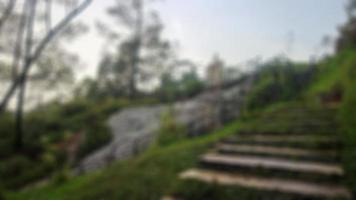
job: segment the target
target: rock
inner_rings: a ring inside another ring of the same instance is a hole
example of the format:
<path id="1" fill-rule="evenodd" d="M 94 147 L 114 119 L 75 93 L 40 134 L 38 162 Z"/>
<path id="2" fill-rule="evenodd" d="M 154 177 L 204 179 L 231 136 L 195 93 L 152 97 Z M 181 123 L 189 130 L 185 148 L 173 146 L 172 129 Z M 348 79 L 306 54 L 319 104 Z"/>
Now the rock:
<path id="1" fill-rule="evenodd" d="M 96 170 L 106 166 L 115 160 L 120 160 L 127 159 L 143 151 L 151 145 L 154 140 L 160 125 L 160 118 L 163 113 L 167 111 L 168 106 L 164 105 L 150 106 L 124 109 L 110 118 L 108 123 L 112 130 L 113 138 L 109 144 L 91 154 L 82 160 L 75 170 L 75 173 L 81 173 Z M 192 99 L 176 103 L 172 106 L 176 112 L 176 118 L 178 123 L 186 126 L 190 135 L 195 136 L 200 135 L 203 131 L 207 131 L 211 132 L 211 129 L 218 127 L 217 122 L 235 119 L 239 116 L 241 107 L 244 101 L 245 91 L 251 84 L 251 80 L 247 79 L 248 80 L 220 91 L 209 90 Z"/>

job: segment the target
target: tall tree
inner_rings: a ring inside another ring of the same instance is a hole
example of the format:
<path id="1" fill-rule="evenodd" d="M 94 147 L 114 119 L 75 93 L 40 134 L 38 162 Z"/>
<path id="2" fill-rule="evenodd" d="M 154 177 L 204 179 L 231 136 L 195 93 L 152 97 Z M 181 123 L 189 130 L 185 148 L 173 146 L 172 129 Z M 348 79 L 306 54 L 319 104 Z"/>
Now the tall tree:
<path id="1" fill-rule="evenodd" d="M 18 88 L 18 96 L 16 118 L 16 133 L 15 146 L 17 149 L 21 149 L 23 145 L 22 137 L 23 133 L 23 107 L 25 100 L 25 95 L 26 85 L 31 68 L 35 65 L 48 45 L 55 39 L 57 35 L 63 31 L 72 20 L 86 9 L 91 4 L 93 0 L 84 0 L 79 3 L 77 0 L 59 0 L 54 4 L 52 5 L 52 1 L 46 1 L 46 7 L 45 11 L 47 14 L 46 20 L 47 30 L 45 33 L 43 38 L 39 39 L 34 37 L 37 26 L 44 22 L 36 20 L 40 14 L 39 9 L 40 1 L 36 0 L 24 0 L 22 3 L 24 8 L 15 16 L 20 16 L 19 25 L 15 31 L 17 34 L 10 33 L 9 37 L 16 35 L 12 66 L 14 70 L 14 77 L 0 104 L 0 113 L 2 113 L 6 108 L 10 100 Z M 53 5 L 57 6 L 64 2 L 68 12 L 56 25 L 52 27 L 51 20 L 51 11 Z"/>
<path id="2" fill-rule="evenodd" d="M 108 13 L 115 21 L 118 26 L 123 30 L 125 37 L 122 38 L 119 43 L 120 47 L 118 52 L 119 56 L 116 57 L 120 60 L 115 64 L 121 69 L 125 68 L 125 72 L 128 78 L 127 83 L 128 92 L 130 97 L 135 97 L 137 93 L 137 84 L 139 80 L 146 80 L 148 79 L 157 72 L 157 68 L 162 67 L 162 63 L 166 61 L 170 55 L 170 45 L 168 41 L 162 39 L 162 34 L 163 26 L 157 13 L 148 8 L 148 0 L 117 0 L 115 4 L 109 8 Z M 115 33 L 115 30 L 110 31 Z"/>
<path id="3" fill-rule="evenodd" d="M 17 0 L 8 0 L 6 5 L 3 11 L 2 10 L 2 15 L 0 17 L 0 35 L 2 31 L 2 29 L 4 25 L 8 20 L 8 19 L 11 15 L 15 7 Z"/>
<path id="4" fill-rule="evenodd" d="M 346 8 L 346 10 L 348 14 L 348 19 L 347 23 L 342 26 L 339 31 L 340 35 L 336 42 L 336 50 L 339 51 L 349 48 L 355 49 L 356 47 L 356 0 L 350 0 Z"/>
<path id="5" fill-rule="evenodd" d="M 347 5 L 346 9 L 347 13 L 349 16 L 349 18 L 351 18 L 355 15 L 356 5 L 356 0 L 350 0 L 348 4 Z"/>

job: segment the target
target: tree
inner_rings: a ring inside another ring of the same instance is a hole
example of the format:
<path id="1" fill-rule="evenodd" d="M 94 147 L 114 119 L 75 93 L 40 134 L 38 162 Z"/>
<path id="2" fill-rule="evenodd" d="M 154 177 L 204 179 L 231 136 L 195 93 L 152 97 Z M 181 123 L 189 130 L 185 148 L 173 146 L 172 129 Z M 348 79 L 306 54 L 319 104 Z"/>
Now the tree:
<path id="1" fill-rule="evenodd" d="M 339 51 L 349 48 L 356 48 L 356 15 L 355 17 L 356 11 L 356 0 L 350 0 L 348 6 L 347 4 L 346 10 L 348 14 L 348 22 L 340 28 L 339 33 L 340 31 L 340 35 L 336 42 L 336 50 Z"/>
<path id="2" fill-rule="evenodd" d="M 203 90 L 204 86 L 203 82 L 199 77 L 196 71 L 197 67 L 193 62 L 186 60 L 178 60 L 171 65 L 164 71 L 160 78 L 160 86 L 156 92 L 159 96 L 161 100 L 168 101 L 173 101 L 182 98 L 188 98 L 193 96 L 197 94 Z"/>
<path id="3" fill-rule="evenodd" d="M 157 75 L 157 69 L 162 68 L 172 54 L 170 50 L 171 46 L 169 42 L 162 39 L 162 34 L 163 26 L 157 13 L 151 10 L 145 9 L 148 1 L 144 0 L 118 0 L 108 11 L 109 15 L 113 18 L 120 28 L 125 30 L 125 37 L 120 40 L 118 51 L 115 56 L 117 60 L 113 61 L 113 66 L 108 68 L 111 68 L 119 78 L 118 72 L 123 73 L 127 77 L 123 84 L 127 86 L 128 90 L 127 90 L 129 97 L 135 97 L 137 93 L 137 85 L 138 81 L 146 81 L 152 78 L 152 76 Z M 112 34 L 118 31 L 116 30 L 110 30 L 101 22 L 101 29 L 109 30 L 109 36 L 117 36 L 117 34 Z M 99 66 L 102 67 L 107 68 L 107 66 Z"/>
<path id="4" fill-rule="evenodd" d="M 346 10 L 349 17 L 349 18 L 353 18 L 355 14 L 356 6 L 356 0 L 350 0 L 348 4 L 347 5 Z"/>
<path id="5" fill-rule="evenodd" d="M 57 1 L 53 4 L 52 0 L 45 1 L 46 5 L 46 9 L 44 11 L 46 14 L 45 20 L 41 20 L 37 20 L 40 13 L 40 1 L 36 0 L 27 0 L 22 3 L 23 7 L 21 11 L 14 16 L 19 16 L 18 24 L 18 28 L 15 30 L 16 34 L 7 35 L 9 36 L 16 35 L 15 43 L 15 47 L 13 51 L 12 68 L 14 72 L 14 77 L 0 104 L 0 113 L 4 112 L 10 100 L 18 88 L 17 108 L 16 115 L 16 135 L 15 146 L 17 149 L 21 149 L 23 145 L 22 137 L 23 133 L 23 107 L 25 100 L 25 91 L 27 82 L 29 77 L 30 71 L 37 62 L 43 52 L 59 33 L 61 33 L 73 19 L 81 13 L 91 4 L 93 0 L 84 0 L 79 4 L 79 2 L 74 0 L 68 1 L 61 0 Z M 52 27 L 51 18 L 52 15 L 51 10 L 54 5 L 58 6 L 63 3 L 69 11 L 56 25 Z M 34 37 L 37 25 L 42 23 L 46 21 L 46 31 L 43 38 L 38 40 Z"/>
<path id="6" fill-rule="evenodd" d="M 13 11 L 16 4 L 16 1 L 18 0 L 8 0 L 5 6 L 3 11 L 1 12 L 3 13 L 0 17 L 0 35 L 2 31 L 2 29 L 4 25 L 7 21 L 8 19 L 11 15 Z"/>

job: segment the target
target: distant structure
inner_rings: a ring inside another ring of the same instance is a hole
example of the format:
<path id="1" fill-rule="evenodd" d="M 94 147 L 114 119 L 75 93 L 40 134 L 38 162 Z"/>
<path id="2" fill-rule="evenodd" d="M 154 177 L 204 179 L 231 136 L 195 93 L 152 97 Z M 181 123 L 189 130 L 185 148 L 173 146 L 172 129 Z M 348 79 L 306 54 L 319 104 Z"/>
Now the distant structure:
<path id="1" fill-rule="evenodd" d="M 223 103 L 222 92 L 221 87 L 224 81 L 224 76 L 223 78 L 224 70 L 224 62 L 220 59 L 218 55 L 216 54 L 210 64 L 208 65 L 207 70 L 207 83 L 209 88 L 211 88 L 211 92 L 212 94 L 208 100 L 208 104 L 205 111 L 205 114 L 207 121 L 210 121 L 209 125 L 210 123 L 211 128 L 218 128 L 220 127 L 222 123 L 223 113 L 222 114 L 223 108 Z"/>
<path id="2" fill-rule="evenodd" d="M 224 80 L 223 73 L 224 75 L 224 62 L 220 59 L 218 55 L 216 54 L 213 58 L 212 62 L 208 65 L 207 70 L 207 82 L 209 87 L 216 87 L 222 84 Z"/>

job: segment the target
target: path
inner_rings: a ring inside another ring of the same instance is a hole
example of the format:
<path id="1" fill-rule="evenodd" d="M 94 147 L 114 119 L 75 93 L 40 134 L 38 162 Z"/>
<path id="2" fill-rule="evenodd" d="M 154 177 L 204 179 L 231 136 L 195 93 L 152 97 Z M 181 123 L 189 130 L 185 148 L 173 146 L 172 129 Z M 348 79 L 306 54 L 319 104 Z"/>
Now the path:
<path id="1" fill-rule="evenodd" d="M 204 199 L 209 191 L 202 192 L 203 189 L 195 191 L 186 192 L 185 188 L 189 188 L 190 181 L 199 182 L 211 185 L 216 184 L 228 188 L 235 187 L 236 191 L 249 190 L 247 197 L 239 197 L 239 191 L 236 195 L 226 199 L 294 199 L 352 199 L 350 191 L 342 183 L 344 172 L 340 159 L 341 143 L 338 138 L 337 129 L 332 118 L 332 113 L 329 117 L 315 117 L 307 108 L 279 113 L 273 113 L 263 117 L 257 123 L 247 126 L 247 130 L 236 135 L 225 139 L 216 144 L 214 148 L 201 157 L 199 166 L 182 172 L 178 177 L 184 182 L 189 181 L 176 191 L 176 195 L 162 199 L 190 199 L 193 195 L 195 199 Z M 263 126 L 271 123 L 275 125 L 288 123 L 288 129 L 280 130 L 276 125 L 274 132 L 270 127 L 268 131 L 263 131 Z M 330 126 L 335 128 L 325 131 L 324 126 Z M 220 195 L 226 195 L 223 190 L 219 190 Z M 297 130 L 305 130 L 300 132 Z"/>

